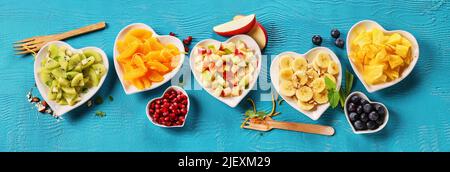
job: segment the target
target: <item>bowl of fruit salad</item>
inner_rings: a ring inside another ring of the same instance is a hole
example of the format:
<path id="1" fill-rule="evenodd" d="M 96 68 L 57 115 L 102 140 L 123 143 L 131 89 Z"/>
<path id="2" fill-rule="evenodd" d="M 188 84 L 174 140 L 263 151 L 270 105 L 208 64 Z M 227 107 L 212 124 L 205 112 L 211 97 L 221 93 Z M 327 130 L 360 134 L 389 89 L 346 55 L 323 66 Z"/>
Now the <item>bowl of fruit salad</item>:
<path id="1" fill-rule="evenodd" d="M 374 92 L 394 85 L 408 76 L 413 69 L 419 58 L 419 46 L 414 36 L 408 32 L 400 30 L 387 31 L 380 25 L 377 22 L 369 20 L 363 20 L 352 26 L 348 33 L 347 40 L 347 55 L 348 53 L 350 63 L 355 73 L 368 92 Z"/>
<path id="2" fill-rule="evenodd" d="M 257 43 L 250 37 L 246 35 L 236 35 L 224 42 L 220 42 L 212 39 L 207 39 L 199 42 L 193 49 L 190 56 L 190 66 L 195 78 L 208 93 L 231 107 L 235 107 L 255 85 L 261 68 L 261 52 Z"/>
<path id="3" fill-rule="evenodd" d="M 342 74 L 341 64 L 338 58 L 330 49 L 323 47 L 315 47 L 304 54 L 300 54 L 293 52 L 284 52 L 278 55 L 272 62 L 270 69 L 270 75 L 272 83 L 275 89 L 288 104 L 307 116 L 314 120 L 316 120 L 327 110 L 330 105 L 328 98 L 328 90 L 326 87 L 326 78 L 335 85 L 335 88 L 339 89 L 341 84 Z"/>
<path id="4" fill-rule="evenodd" d="M 148 118 L 153 124 L 157 126 L 166 128 L 183 127 L 185 123 L 189 109 L 190 103 L 188 95 L 185 90 L 180 87 L 176 86 L 171 86 L 166 89 L 161 97 L 156 98 L 149 101 L 146 107 L 146 113 Z"/>
<path id="5" fill-rule="evenodd" d="M 79 49 L 75 49 L 65 42 L 58 41 L 54 41 L 43 46 L 37 55 L 34 65 L 34 74 L 37 87 L 42 96 L 53 111 L 53 116 L 60 116 L 79 106 L 91 98 L 99 89 L 103 83 L 108 72 L 109 64 L 106 54 L 100 49 L 96 47 L 87 47 Z"/>
<path id="6" fill-rule="evenodd" d="M 375 133 L 379 131 L 385 127 L 388 121 L 389 117 L 389 112 L 387 108 L 384 104 L 378 102 L 374 102 L 370 101 L 364 93 L 356 91 L 352 93 L 346 98 L 344 110 L 347 119 L 354 133 L 359 134 Z"/>

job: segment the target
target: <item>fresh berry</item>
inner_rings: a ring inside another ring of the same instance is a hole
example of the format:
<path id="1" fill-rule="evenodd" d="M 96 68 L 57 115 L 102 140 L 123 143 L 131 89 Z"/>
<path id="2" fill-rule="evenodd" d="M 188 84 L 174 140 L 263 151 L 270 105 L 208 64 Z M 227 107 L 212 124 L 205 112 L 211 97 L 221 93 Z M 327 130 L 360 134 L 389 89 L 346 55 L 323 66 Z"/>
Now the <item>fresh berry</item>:
<path id="1" fill-rule="evenodd" d="M 362 98 L 360 100 L 360 105 L 364 105 L 368 103 L 368 101 Z"/>
<path id="2" fill-rule="evenodd" d="M 371 104 L 367 103 L 368 104 L 364 104 L 363 109 L 365 113 L 370 113 L 372 110 L 373 109 Z"/>
<path id="3" fill-rule="evenodd" d="M 358 120 L 354 122 L 354 126 L 356 130 L 362 130 L 366 129 L 366 124 L 363 122 L 359 120 Z"/>
<path id="4" fill-rule="evenodd" d="M 376 106 L 375 104 L 375 109 L 379 115 L 384 116 L 385 114 L 385 108 L 382 106 L 378 104 Z"/>
<path id="5" fill-rule="evenodd" d="M 373 121 L 375 121 L 379 118 L 379 114 L 377 112 L 373 111 L 369 113 L 369 119 Z"/>
<path id="6" fill-rule="evenodd" d="M 359 114 L 363 113 L 363 106 L 359 105 L 356 109 L 356 112 Z"/>
<path id="7" fill-rule="evenodd" d="M 189 36 L 185 39 L 188 40 L 190 43 L 192 40 L 192 36 Z"/>
<path id="8" fill-rule="evenodd" d="M 351 97 L 350 100 L 352 102 L 356 104 L 359 104 L 360 102 L 360 97 L 356 95 L 355 95 Z"/>
<path id="9" fill-rule="evenodd" d="M 344 40 L 341 38 L 337 38 L 335 41 L 335 45 L 340 48 L 343 48 L 344 46 Z"/>
<path id="10" fill-rule="evenodd" d="M 378 125 L 382 125 L 384 122 L 384 120 L 381 116 L 380 119 L 379 117 L 377 121 L 376 119 L 376 122 Z"/>
<path id="11" fill-rule="evenodd" d="M 368 115 L 366 113 L 362 113 L 360 116 L 360 120 L 363 122 L 367 122 L 369 119 Z"/>
<path id="12" fill-rule="evenodd" d="M 169 35 L 172 36 L 176 36 L 176 34 L 172 32 L 170 32 Z"/>
<path id="13" fill-rule="evenodd" d="M 331 36 L 334 38 L 339 38 L 340 34 L 340 31 L 339 30 L 335 28 L 336 29 L 332 29 L 331 32 Z"/>
<path id="14" fill-rule="evenodd" d="M 359 119 L 359 117 L 357 113 L 353 112 L 351 113 L 350 113 L 349 117 L 351 122 L 353 122 Z"/>
<path id="15" fill-rule="evenodd" d="M 348 107 L 348 111 L 351 112 L 355 112 L 356 110 L 356 105 L 353 103 L 349 103 L 347 109 Z"/>
<path id="16" fill-rule="evenodd" d="M 318 46 L 320 46 L 322 42 L 322 37 L 319 35 L 314 35 L 312 38 L 313 45 L 314 44 Z"/>
<path id="17" fill-rule="evenodd" d="M 184 48 L 186 53 L 189 52 L 189 47 L 185 46 Z"/>
<path id="18" fill-rule="evenodd" d="M 376 122 L 374 121 L 368 121 L 370 122 L 366 122 L 368 123 L 366 124 L 368 129 L 372 130 L 377 128 L 378 127 Z"/>
<path id="19" fill-rule="evenodd" d="M 185 39 L 183 41 L 184 46 L 185 45 L 189 45 L 191 42 L 189 40 Z"/>

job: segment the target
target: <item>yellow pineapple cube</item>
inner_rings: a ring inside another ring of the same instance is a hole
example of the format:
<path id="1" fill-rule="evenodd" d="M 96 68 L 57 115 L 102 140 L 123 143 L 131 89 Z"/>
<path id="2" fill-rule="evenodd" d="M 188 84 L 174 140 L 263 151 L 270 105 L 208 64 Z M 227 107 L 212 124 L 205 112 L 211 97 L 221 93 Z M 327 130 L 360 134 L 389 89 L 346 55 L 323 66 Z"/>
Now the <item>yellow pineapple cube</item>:
<path id="1" fill-rule="evenodd" d="M 400 56 L 396 55 L 390 55 L 389 58 L 389 64 L 391 69 L 394 69 L 398 67 L 403 65 L 404 61 L 403 60 Z"/>
<path id="2" fill-rule="evenodd" d="M 387 43 L 392 45 L 399 44 L 402 40 L 402 36 L 400 34 L 396 33 L 395 33 L 391 35 L 388 40 Z"/>
<path id="3" fill-rule="evenodd" d="M 381 45 L 383 43 L 384 39 L 384 35 L 382 31 L 378 29 L 373 29 L 372 34 L 372 40 L 374 44 Z"/>
<path id="4" fill-rule="evenodd" d="M 381 80 L 383 80 L 383 73 L 384 65 L 369 65 L 371 66 L 366 66 L 364 70 L 363 77 L 366 82 L 371 85 L 373 85 L 377 83 Z"/>
<path id="5" fill-rule="evenodd" d="M 402 38 L 401 43 L 401 44 L 405 46 L 410 47 L 412 46 L 411 42 L 407 39 L 406 38 Z"/>
<path id="6" fill-rule="evenodd" d="M 406 58 L 407 57 L 409 53 L 409 48 L 411 48 L 400 44 L 397 44 L 395 48 L 395 53 L 403 58 Z"/>
<path id="7" fill-rule="evenodd" d="M 394 80 L 398 78 L 399 78 L 400 71 L 400 67 L 397 67 L 399 68 L 385 70 L 385 73 L 390 80 Z"/>

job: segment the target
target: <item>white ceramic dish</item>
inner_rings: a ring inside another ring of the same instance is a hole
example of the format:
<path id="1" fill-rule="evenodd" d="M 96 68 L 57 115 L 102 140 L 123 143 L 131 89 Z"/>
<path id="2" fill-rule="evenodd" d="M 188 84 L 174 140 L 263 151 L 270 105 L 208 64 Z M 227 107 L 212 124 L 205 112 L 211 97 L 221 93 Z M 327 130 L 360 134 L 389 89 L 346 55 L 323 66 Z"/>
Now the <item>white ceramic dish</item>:
<path id="1" fill-rule="evenodd" d="M 222 42 L 213 39 L 209 39 L 203 40 L 196 44 L 192 50 L 190 56 L 190 67 L 193 74 L 198 83 L 211 95 L 220 101 L 226 104 L 231 107 L 236 107 L 243 98 L 248 94 L 250 90 L 254 87 L 259 75 L 261 68 L 261 51 L 257 43 L 250 37 L 246 35 L 235 35 L 223 43 L 236 41 L 239 40 L 243 41 L 250 49 L 254 50 L 255 57 L 257 58 L 257 67 L 254 73 L 253 78 L 254 78 L 253 82 L 249 83 L 249 88 L 243 91 L 241 95 L 236 97 L 218 97 L 214 96 L 213 91 L 204 87 L 200 79 L 201 74 L 195 70 L 195 64 L 194 60 L 196 55 L 198 46 L 202 46 L 207 47 L 207 45 L 214 45 L 218 48 Z"/>
<path id="2" fill-rule="evenodd" d="M 185 56 L 184 51 L 184 46 L 182 42 L 178 38 L 168 35 L 164 35 L 160 36 L 149 26 L 145 24 L 141 23 L 133 23 L 123 28 L 118 34 L 115 40 L 114 47 L 114 57 L 113 59 L 116 72 L 124 90 L 127 95 L 145 91 L 154 89 L 162 85 L 173 78 L 180 69 L 184 61 Z M 156 37 L 161 43 L 165 45 L 171 43 L 175 45 L 179 49 L 180 53 L 180 57 L 179 59 L 178 66 L 168 73 L 164 75 L 164 80 L 160 82 L 155 82 L 148 88 L 141 90 L 137 89 L 136 87 L 131 84 L 126 82 L 123 77 L 123 72 L 117 60 L 119 53 L 116 46 L 117 45 L 117 41 L 123 39 L 126 33 L 133 28 L 142 28 L 148 30 L 152 32 L 154 37 Z"/>
<path id="3" fill-rule="evenodd" d="M 184 89 L 178 86 L 171 86 L 167 88 L 161 96 L 153 99 L 148 102 L 146 108 L 146 114 L 151 123 L 152 123 L 157 126 L 165 128 L 179 128 L 184 126 L 186 122 L 189 112 L 190 107 L 190 103 L 189 96 Z M 181 91 L 185 96 L 186 94 L 187 100 L 187 112 L 185 116 L 185 120 L 182 125 L 174 126 L 167 126 L 159 124 L 153 121 L 153 120 L 150 115 L 149 110 L 149 109 L 151 102 L 152 102 L 163 97 L 166 92 L 171 89 L 175 89 L 173 90 Z"/>
<path id="4" fill-rule="evenodd" d="M 41 95 L 53 111 L 53 116 L 60 116 L 76 108 L 84 103 L 92 97 L 101 87 L 108 73 L 109 68 L 109 64 L 107 56 L 104 51 L 99 48 L 95 47 L 86 47 L 79 49 L 75 49 L 67 43 L 60 41 L 52 41 L 43 46 L 37 55 L 34 64 L 34 75 L 36 84 L 39 91 Z M 102 58 L 106 71 L 105 75 L 101 78 L 98 86 L 91 88 L 85 93 L 81 94 L 81 101 L 72 106 L 68 105 L 60 105 L 53 101 L 48 98 L 48 92 L 49 88 L 45 84 L 40 81 L 39 72 L 41 68 L 41 62 L 43 58 L 47 56 L 48 52 L 48 45 L 54 44 L 58 46 L 66 46 L 74 52 L 81 52 L 84 50 L 93 50 L 101 54 Z"/>
<path id="5" fill-rule="evenodd" d="M 322 52 L 324 51 L 330 54 L 331 59 L 337 63 L 339 67 L 339 73 L 337 79 L 336 77 L 337 83 L 337 89 L 340 89 L 342 77 L 342 69 L 341 64 L 338 58 L 333 51 L 327 48 L 323 47 L 317 47 L 310 50 L 304 54 L 299 54 L 295 52 L 284 52 L 276 56 L 272 61 L 270 68 L 270 73 L 271 81 L 274 87 L 278 93 L 280 93 L 279 82 L 279 60 L 281 56 L 287 55 L 291 56 L 295 58 L 306 58 L 308 63 L 312 63 L 313 59 L 318 52 Z M 287 97 L 280 94 L 281 97 L 291 106 L 300 112 L 304 114 L 310 118 L 316 120 L 327 110 L 330 105 L 329 103 L 323 104 L 317 106 L 316 110 L 312 111 L 307 111 L 300 109 L 300 108 L 294 98 Z"/>
<path id="6" fill-rule="evenodd" d="M 354 92 L 353 92 L 346 98 L 345 103 L 346 106 L 344 108 L 345 115 L 348 122 L 352 129 L 355 134 L 363 134 L 374 133 L 379 131 L 383 129 L 386 125 L 389 119 L 389 112 L 386 106 L 383 104 L 379 102 L 372 102 L 365 94 L 361 92 L 356 91 Z M 385 108 L 386 112 L 384 120 L 384 123 L 376 129 L 374 130 L 365 130 L 357 131 L 352 124 L 349 118 L 347 108 L 347 103 L 349 100 L 353 95 L 357 95 L 365 99 L 370 103 L 375 103 L 379 104 Z"/>
<path id="7" fill-rule="evenodd" d="M 353 63 L 350 58 L 348 58 L 353 70 L 359 79 L 363 84 L 367 91 L 371 93 L 391 86 L 396 84 L 401 81 L 409 75 L 415 66 L 418 60 L 419 56 L 419 46 L 415 37 L 410 33 L 403 30 L 397 30 L 387 31 L 380 25 L 376 22 L 371 20 L 364 20 L 359 22 L 352 26 L 347 35 L 346 45 L 347 47 L 347 54 L 350 54 L 351 50 L 350 49 L 350 42 L 355 36 L 355 31 L 362 27 L 366 27 L 367 29 L 374 28 L 379 28 L 385 33 L 389 34 L 398 33 L 403 36 L 410 41 L 412 45 L 411 50 L 412 56 L 412 60 L 408 67 L 402 72 L 400 77 L 392 81 L 380 84 L 374 85 L 370 85 L 365 82 L 361 74 Z"/>

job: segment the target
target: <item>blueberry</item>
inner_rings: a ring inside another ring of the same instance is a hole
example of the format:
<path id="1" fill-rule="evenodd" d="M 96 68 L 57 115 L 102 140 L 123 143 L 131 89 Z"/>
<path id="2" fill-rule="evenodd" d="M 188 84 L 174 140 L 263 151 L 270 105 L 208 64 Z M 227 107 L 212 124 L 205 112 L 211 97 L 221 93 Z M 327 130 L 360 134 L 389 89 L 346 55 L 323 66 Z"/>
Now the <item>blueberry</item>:
<path id="1" fill-rule="evenodd" d="M 367 104 L 368 102 L 368 101 L 362 98 L 360 100 L 360 104 L 363 105 Z"/>
<path id="2" fill-rule="evenodd" d="M 363 109 L 365 113 L 370 113 L 372 110 L 373 109 L 371 104 L 368 103 L 363 105 Z"/>
<path id="3" fill-rule="evenodd" d="M 366 124 L 368 129 L 372 130 L 377 128 L 378 126 L 376 122 L 374 121 L 368 121 L 370 122 L 366 122 L 368 123 Z"/>
<path id="4" fill-rule="evenodd" d="M 338 38 L 340 35 L 340 31 L 339 30 L 335 28 L 336 29 L 332 29 L 331 32 L 331 36 L 334 38 Z"/>
<path id="5" fill-rule="evenodd" d="M 379 118 L 379 114 L 375 111 L 371 111 L 373 112 L 370 112 L 369 117 L 370 120 L 375 121 Z"/>
<path id="6" fill-rule="evenodd" d="M 368 115 L 366 113 L 362 113 L 360 116 L 360 120 L 363 122 L 367 122 L 369 119 Z"/>
<path id="7" fill-rule="evenodd" d="M 341 38 L 337 38 L 335 41 L 335 45 L 340 48 L 343 48 L 344 46 L 344 40 Z"/>
<path id="8" fill-rule="evenodd" d="M 358 120 L 354 122 L 354 126 L 356 130 L 362 130 L 366 129 L 366 124 L 363 122 L 359 120 Z"/>
<path id="9" fill-rule="evenodd" d="M 385 114 L 385 108 L 382 106 L 378 104 L 376 106 L 375 104 L 375 109 L 379 115 L 384 116 Z"/>
<path id="10" fill-rule="evenodd" d="M 313 45 L 314 44 L 318 46 L 320 46 L 322 42 L 322 37 L 319 35 L 314 35 L 312 38 Z"/>
<path id="11" fill-rule="evenodd" d="M 356 112 L 359 114 L 363 113 L 363 106 L 359 105 L 356 109 Z"/>
<path id="12" fill-rule="evenodd" d="M 359 117 L 357 113 L 353 112 L 349 114 L 349 118 L 351 122 L 353 122 L 359 119 L 357 118 Z"/>
<path id="13" fill-rule="evenodd" d="M 356 105 L 353 103 L 349 103 L 347 109 L 349 112 L 355 112 L 356 108 Z"/>
<path id="14" fill-rule="evenodd" d="M 356 95 L 353 95 L 350 99 L 350 101 L 356 104 L 359 104 L 360 102 L 360 97 Z"/>

